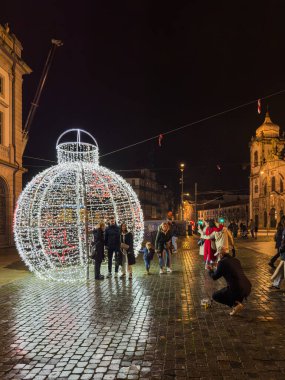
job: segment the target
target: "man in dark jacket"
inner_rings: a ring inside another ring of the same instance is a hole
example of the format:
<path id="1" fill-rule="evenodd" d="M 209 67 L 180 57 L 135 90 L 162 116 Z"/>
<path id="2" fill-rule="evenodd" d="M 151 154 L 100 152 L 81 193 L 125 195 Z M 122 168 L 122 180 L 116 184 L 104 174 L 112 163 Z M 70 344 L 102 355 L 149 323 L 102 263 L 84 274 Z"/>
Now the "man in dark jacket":
<path id="1" fill-rule="evenodd" d="M 250 294 L 251 290 L 251 283 L 245 275 L 242 268 L 239 260 L 233 257 L 226 253 L 223 247 L 220 252 L 221 259 L 218 264 L 216 271 L 210 271 L 209 273 L 213 280 L 216 280 L 222 277 L 224 277 L 227 283 L 227 287 L 221 289 L 213 293 L 212 298 L 217 302 L 227 305 L 232 308 L 230 315 L 234 315 L 241 311 L 245 307 L 242 303 L 244 298 L 245 298 Z"/>
<path id="2" fill-rule="evenodd" d="M 118 262 L 120 254 L 120 230 L 116 223 L 115 219 L 113 217 L 110 221 L 110 225 L 106 228 L 105 233 L 105 246 L 107 247 L 108 251 L 108 276 L 109 278 L 112 274 L 112 265 L 113 255 L 115 252 L 115 277 L 119 276 L 118 275 L 119 262 Z"/>

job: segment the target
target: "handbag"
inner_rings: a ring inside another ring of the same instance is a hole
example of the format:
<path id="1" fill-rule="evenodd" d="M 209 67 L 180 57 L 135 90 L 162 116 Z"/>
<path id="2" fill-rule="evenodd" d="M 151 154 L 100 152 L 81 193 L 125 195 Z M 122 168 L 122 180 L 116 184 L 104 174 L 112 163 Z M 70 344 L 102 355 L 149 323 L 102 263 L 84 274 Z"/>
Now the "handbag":
<path id="1" fill-rule="evenodd" d="M 129 245 L 122 242 L 120 246 L 121 248 L 122 249 L 127 251 L 129 249 Z"/>
<path id="2" fill-rule="evenodd" d="M 204 239 L 200 238 L 197 243 L 199 247 L 200 245 L 200 247 L 203 246 L 204 242 Z"/>
<path id="3" fill-rule="evenodd" d="M 211 240 L 211 249 L 215 251 L 217 250 L 216 245 L 214 240 Z"/>
<path id="4" fill-rule="evenodd" d="M 128 252 L 127 255 L 128 265 L 132 265 L 136 264 L 136 260 L 135 256 L 133 252 Z"/>

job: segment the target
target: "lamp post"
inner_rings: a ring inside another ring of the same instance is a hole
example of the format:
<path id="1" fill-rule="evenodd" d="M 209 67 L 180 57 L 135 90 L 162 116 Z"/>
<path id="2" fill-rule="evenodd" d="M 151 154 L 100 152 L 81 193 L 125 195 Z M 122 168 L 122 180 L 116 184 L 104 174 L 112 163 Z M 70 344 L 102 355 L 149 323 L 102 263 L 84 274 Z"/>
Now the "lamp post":
<path id="1" fill-rule="evenodd" d="M 184 218 L 184 210 L 183 199 L 184 183 L 184 171 L 185 165 L 184 163 L 180 163 L 181 179 L 181 219 L 183 222 Z"/>

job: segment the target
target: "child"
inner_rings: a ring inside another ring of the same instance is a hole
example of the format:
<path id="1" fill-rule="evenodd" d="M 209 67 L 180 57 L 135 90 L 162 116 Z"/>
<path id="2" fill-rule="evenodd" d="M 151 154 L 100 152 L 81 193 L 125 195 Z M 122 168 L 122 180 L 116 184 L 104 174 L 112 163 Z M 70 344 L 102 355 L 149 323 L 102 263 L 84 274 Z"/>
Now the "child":
<path id="1" fill-rule="evenodd" d="M 147 242 L 145 248 L 144 247 L 142 251 L 143 253 L 143 257 L 145 264 L 146 269 L 146 273 L 149 275 L 150 274 L 149 269 L 150 271 L 150 263 L 154 256 L 154 248 L 153 250 L 151 242 Z"/>

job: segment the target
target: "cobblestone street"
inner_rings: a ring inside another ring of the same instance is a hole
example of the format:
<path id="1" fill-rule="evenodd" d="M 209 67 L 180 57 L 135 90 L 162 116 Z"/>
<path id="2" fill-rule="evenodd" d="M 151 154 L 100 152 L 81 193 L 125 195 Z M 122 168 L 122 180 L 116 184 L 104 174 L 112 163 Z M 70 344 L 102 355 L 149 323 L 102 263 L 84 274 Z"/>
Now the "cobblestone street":
<path id="1" fill-rule="evenodd" d="M 60 284 L 41 281 L 31 275 L 0 287 L 1 306 L 0 315 L 1 332 L 0 361 L 0 379 L 164 379 L 277 379 L 285 379 L 285 363 L 284 356 L 285 336 L 284 321 L 285 299 L 283 291 L 269 292 L 271 271 L 267 264 L 269 256 L 240 246 L 237 253 L 253 285 L 253 290 L 244 310 L 239 316 L 229 317 L 229 308 L 216 304 L 206 311 L 200 304 L 202 298 L 209 297 L 214 288 L 220 288 L 223 284 L 222 279 L 214 283 L 206 274 L 194 239 L 186 238 L 174 260 L 174 270 L 172 274 L 159 275 L 157 257 L 152 264 L 152 276 L 145 275 L 141 257 L 136 266 L 133 280 L 109 279 L 94 283 L 93 278 L 89 284 Z"/>

